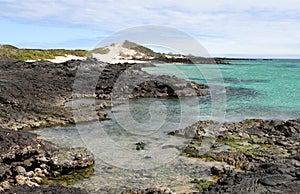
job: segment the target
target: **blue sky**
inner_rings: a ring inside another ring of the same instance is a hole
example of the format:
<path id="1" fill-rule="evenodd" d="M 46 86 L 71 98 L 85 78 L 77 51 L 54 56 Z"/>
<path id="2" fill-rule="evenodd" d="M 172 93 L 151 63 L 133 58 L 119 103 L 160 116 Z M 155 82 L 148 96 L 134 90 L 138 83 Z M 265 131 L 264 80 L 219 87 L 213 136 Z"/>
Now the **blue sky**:
<path id="1" fill-rule="evenodd" d="M 186 0 L 182 1 L 172 0 L 151 0 L 146 1 L 138 0 L 62 0 L 0 0 L 0 44 L 12 44 L 24 48 L 75 48 L 92 49 L 103 39 L 118 31 L 137 26 L 153 24 L 173 27 L 186 33 L 199 41 L 208 51 L 212 56 L 255 57 L 281 57 L 300 58 L 300 2 L 296 0 L 275 0 L 271 1 L 253 0 Z"/>

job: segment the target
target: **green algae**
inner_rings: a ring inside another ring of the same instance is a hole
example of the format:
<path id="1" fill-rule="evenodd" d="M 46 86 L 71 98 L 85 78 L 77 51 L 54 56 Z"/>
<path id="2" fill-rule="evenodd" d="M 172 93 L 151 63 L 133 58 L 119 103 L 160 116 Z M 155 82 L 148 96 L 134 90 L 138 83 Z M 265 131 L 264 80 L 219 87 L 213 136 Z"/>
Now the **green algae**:
<path id="1" fill-rule="evenodd" d="M 182 154 L 188 157 L 199 158 L 205 161 L 213 161 L 226 162 L 227 164 L 235 166 L 238 169 L 250 169 L 255 165 L 254 161 L 259 161 L 263 162 L 267 161 L 273 157 L 273 156 L 288 155 L 287 150 L 277 145 L 266 144 L 268 143 L 265 137 L 250 136 L 246 138 L 234 135 L 230 136 L 225 135 L 221 135 L 216 138 L 215 142 L 216 146 L 212 146 L 208 152 L 204 154 L 200 154 L 201 141 L 197 140 L 193 140 L 191 144 L 183 149 L 182 150 Z M 223 146 L 227 146 L 225 151 Z"/>
<path id="2" fill-rule="evenodd" d="M 196 188 L 199 190 L 202 190 L 207 188 L 211 185 L 216 183 L 216 181 L 209 180 L 199 179 L 195 179 L 190 182 L 193 183 L 194 183 Z"/>
<path id="3" fill-rule="evenodd" d="M 41 183 L 43 185 L 47 185 L 60 184 L 66 186 L 70 185 L 74 185 L 77 181 L 81 181 L 90 177 L 94 172 L 94 165 L 88 167 L 83 169 L 75 170 L 72 174 L 64 175 L 56 177 L 46 177 L 42 178 Z"/>

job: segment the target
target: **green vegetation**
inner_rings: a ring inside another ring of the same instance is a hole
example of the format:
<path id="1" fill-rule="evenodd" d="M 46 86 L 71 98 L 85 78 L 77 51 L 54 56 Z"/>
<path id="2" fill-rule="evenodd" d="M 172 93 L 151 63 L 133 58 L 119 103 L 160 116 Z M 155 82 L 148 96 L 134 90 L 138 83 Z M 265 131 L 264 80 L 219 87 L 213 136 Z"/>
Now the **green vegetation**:
<path id="1" fill-rule="evenodd" d="M 191 181 L 191 183 L 195 183 L 196 184 L 196 188 L 200 190 L 206 189 L 207 188 L 211 185 L 216 183 L 217 182 L 207 180 L 199 179 L 195 179 Z"/>
<path id="2" fill-rule="evenodd" d="M 193 146 L 187 146 L 182 150 L 182 154 L 183 154 L 189 157 L 199 158 L 208 161 L 216 161 L 225 162 L 236 167 L 238 169 L 245 169 L 246 165 L 248 167 L 254 166 L 253 161 L 257 160 L 260 161 L 266 161 L 274 156 L 281 155 L 288 155 L 288 151 L 284 149 L 277 145 L 271 145 L 267 143 L 265 138 L 261 137 L 251 136 L 247 138 L 231 135 L 233 136 L 221 135 L 216 138 L 216 144 L 221 146 L 216 147 L 212 147 L 210 151 L 206 154 L 202 154 L 199 151 L 201 146 L 200 141 L 198 143 L 195 139 L 191 145 Z M 232 149 L 228 150 L 219 151 L 220 147 L 224 146 L 224 145 L 228 146 Z"/>
<path id="3" fill-rule="evenodd" d="M 260 119 L 246 119 L 242 121 L 242 123 L 248 125 L 252 125 L 263 120 Z"/>
<path id="4" fill-rule="evenodd" d="M 144 150 L 145 148 L 145 143 L 143 142 L 139 142 L 135 144 L 136 146 L 136 150 Z"/>
<path id="5" fill-rule="evenodd" d="M 109 48 L 95 48 L 97 49 L 93 49 L 91 52 L 91 53 L 102 54 L 108 54 L 110 50 Z"/>
<path id="6" fill-rule="evenodd" d="M 143 53 L 148 56 L 151 57 L 158 57 L 162 54 L 157 53 L 152 50 L 148 48 L 137 44 L 129 41 L 127 40 L 125 40 L 123 44 L 123 47 L 130 49 L 132 49 L 139 53 Z"/>
<path id="7" fill-rule="evenodd" d="M 181 149 L 182 155 L 189 157 L 197 158 L 201 159 L 205 161 L 214 161 L 225 162 L 230 165 L 235 166 L 236 169 L 241 169 L 241 170 L 254 168 L 255 164 L 255 161 L 262 161 L 262 162 L 270 160 L 274 156 L 285 156 L 289 155 L 286 149 L 274 144 L 269 144 L 265 137 L 258 137 L 254 135 L 245 137 L 234 135 L 229 136 L 227 135 L 219 135 L 216 139 L 214 144 L 207 153 L 203 154 L 201 151 L 201 140 L 194 140 L 187 146 Z"/>
<path id="8" fill-rule="evenodd" d="M 230 137 L 225 135 L 221 135 L 217 137 L 216 142 L 225 144 L 231 146 L 228 144 L 233 143 L 242 142 L 246 142 L 250 141 L 250 139 L 238 137 L 239 136 L 230 136 Z"/>
<path id="9" fill-rule="evenodd" d="M 83 57 L 87 55 L 87 51 L 85 50 L 75 50 L 55 49 L 49 49 L 45 50 L 39 49 L 20 49 L 11 45 L 3 45 L 1 46 L 0 47 L 0 57 L 1 59 L 20 60 L 26 61 L 27 60 L 38 60 L 38 59 L 42 60 L 49 59 L 54 59 L 56 55 L 57 56 L 73 55 L 81 57 Z"/>
<path id="10" fill-rule="evenodd" d="M 84 169 L 77 170 L 73 173 L 68 175 L 64 175 L 56 177 L 46 177 L 42 178 L 40 184 L 48 185 L 51 184 L 61 184 L 65 186 L 72 185 L 73 185 L 78 181 L 80 181 L 89 177 L 94 173 L 94 165 Z"/>

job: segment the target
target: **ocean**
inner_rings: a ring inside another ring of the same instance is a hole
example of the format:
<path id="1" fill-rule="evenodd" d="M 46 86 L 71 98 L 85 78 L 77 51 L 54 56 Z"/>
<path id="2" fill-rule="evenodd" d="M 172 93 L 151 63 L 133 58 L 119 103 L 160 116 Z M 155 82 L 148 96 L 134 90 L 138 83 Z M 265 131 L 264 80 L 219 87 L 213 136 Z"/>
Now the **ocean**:
<path id="1" fill-rule="evenodd" d="M 229 65 L 184 65 L 186 64 L 179 65 L 159 64 L 155 67 L 143 68 L 148 72 L 154 74 L 162 74 L 173 75 L 187 79 L 199 83 L 206 83 L 210 81 L 210 77 L 206 78 L 202 72 L 213 72 L 220 71 L 220 76 L 213 83 L 226 87 L 226 111 L 225 120 L 230 121 L 234 121 L 252 118 L 273 119 L 281 119 L 283 120 L 299 118 L 300 116 L 300 60 L 286 60 L 274 59 L 272 60 L 231 60 Z M 203 112 L 208 112 L 205 106 L 202 106 Z"/>

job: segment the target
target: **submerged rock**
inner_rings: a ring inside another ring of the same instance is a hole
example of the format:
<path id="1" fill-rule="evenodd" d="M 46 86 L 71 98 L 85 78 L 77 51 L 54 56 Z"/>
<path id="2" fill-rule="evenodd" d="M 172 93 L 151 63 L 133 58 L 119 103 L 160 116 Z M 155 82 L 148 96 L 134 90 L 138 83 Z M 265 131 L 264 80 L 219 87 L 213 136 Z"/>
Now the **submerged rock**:
<path id="1" fill-rule="evenodd" d="M 146 143 L 145 145 L 145 143 L 141 141 L 142 142 L 139 142 L 135 144 L 136 146 L 136 150 L 144 150 L 145 148 Z"/>

